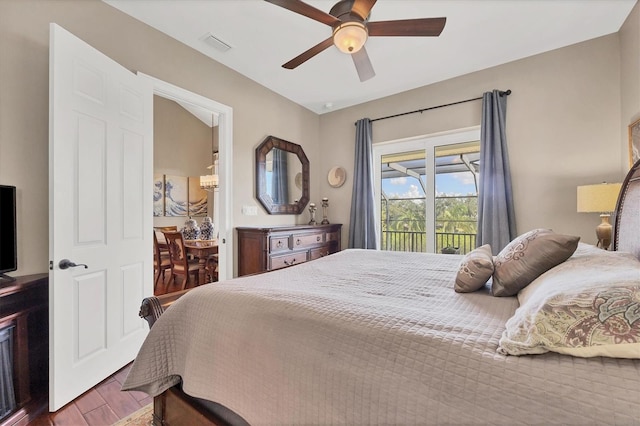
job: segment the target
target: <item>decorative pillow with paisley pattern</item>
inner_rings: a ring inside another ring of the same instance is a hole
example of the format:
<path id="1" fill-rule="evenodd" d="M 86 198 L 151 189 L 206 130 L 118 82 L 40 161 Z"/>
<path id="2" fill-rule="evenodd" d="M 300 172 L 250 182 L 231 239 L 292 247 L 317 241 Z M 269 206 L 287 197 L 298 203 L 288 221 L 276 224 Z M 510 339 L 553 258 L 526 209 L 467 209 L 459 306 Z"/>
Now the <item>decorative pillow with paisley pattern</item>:
<path id="1" fill-rule="evenodd" d="M 498 352 L 511 355 L 538 354 L 550 351 L 580 357 L 592 357 L 599 356 L 640 359 L 640 261 L 628 253 L 609 252 L 581 243 L 573 256 L 565 262 L 543 274 L 518 294 L 520 306 L 506 324 L 506 328 L 500 340 Z"/>
<path id="2" fill-rule="evenodd" d="M 484 286 L 491 276 L 494 270 L 493 257 L 490 245 L 486 244 L 473 250 L 465 255 L 460 264 L 459 270 L 456 276 L 454 288 L 456 292 L 464 293 L 477 291 Z"/>
<path id="3" fill-rule="evenodd" d="M 513 296 L 543 273 L 568 259 L 576 250 L 580 237 L 557 234 L 549 229 L 534 229 L 516 238 L 505 247 L 494 259 L 494 269 L 492 291 L 493 296 Z"/>

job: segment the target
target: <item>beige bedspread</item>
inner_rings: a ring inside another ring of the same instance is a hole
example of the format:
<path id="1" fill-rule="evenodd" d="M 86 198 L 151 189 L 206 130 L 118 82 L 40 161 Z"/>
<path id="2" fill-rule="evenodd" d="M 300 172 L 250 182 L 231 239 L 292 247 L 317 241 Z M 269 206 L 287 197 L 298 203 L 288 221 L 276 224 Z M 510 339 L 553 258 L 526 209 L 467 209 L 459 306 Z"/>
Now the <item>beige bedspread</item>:
<path id="1" fill-rule="evenodd" d="M 494 298 L 486 290 L 465 294 L 454 293 L 453 282 L 461 256 L 350 250 L 275 272 L 203 286 L 186 294 L 166 311 L 152 329 L 130 371 L 123 389 L 136 389 L 155 395 L 182 380 L 184 390 L 190 395 L 219 402 L 241 415 L 252 425 L 370 424 L 391 425 L 420 424 L 640 424 L 640 360 L 597 358 L 584 359 L 551 353 L 518 357 L 499 355 L 496 350 L 506 322 L 518 306 L 516 297 Z"/>

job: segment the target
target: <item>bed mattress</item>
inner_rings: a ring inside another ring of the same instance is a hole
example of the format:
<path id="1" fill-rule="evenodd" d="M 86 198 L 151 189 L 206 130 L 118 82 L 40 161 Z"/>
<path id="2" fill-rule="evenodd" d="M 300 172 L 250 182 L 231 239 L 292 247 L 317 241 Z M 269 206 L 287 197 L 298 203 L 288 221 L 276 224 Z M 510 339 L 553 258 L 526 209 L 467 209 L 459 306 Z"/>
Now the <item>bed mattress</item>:
<path id="1" fill-rule="evenodd" d="M 144 391 L 153 396 L 180 382 L 187 394 L 223 404 L 253 425 L 346 424 L 405 424 L 580 424 L 640 424 L 640 360 L 603 358 L 578 358 L 554 353 L 522 356 L 504 356 L 496 351 L 506 323 L 519 305 L 516 297 L 492 297 L 486 288 L 478 292 L 462 294 L 453 291 L 454 279 L 462 256 L 358 250 L 346 250 L 330 256 L 279 271 L 198 287 L 174 303 L 156 322 L 136 358 L 123 389 Z"/>

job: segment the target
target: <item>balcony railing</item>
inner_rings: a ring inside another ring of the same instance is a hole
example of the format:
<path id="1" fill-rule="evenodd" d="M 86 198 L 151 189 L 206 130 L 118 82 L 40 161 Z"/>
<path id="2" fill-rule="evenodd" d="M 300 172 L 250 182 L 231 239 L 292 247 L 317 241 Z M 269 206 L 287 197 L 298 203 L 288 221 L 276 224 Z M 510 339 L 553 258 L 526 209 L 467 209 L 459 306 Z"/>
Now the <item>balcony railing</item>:
<path id="1" fill-rule="evenodd" d="M 426 252 L 426 233 L 417 231 L 382 231 L 382 242 L 381 247 L 383 250 L 396 251 L 421 252 Z M 443 248 L 448 247 L 454 247 L 458 248 L 460 254 L 465 254 L 474 249 L 476 242 L 476 234 L 436 232 L 436 252 L 440 253 Z"/>

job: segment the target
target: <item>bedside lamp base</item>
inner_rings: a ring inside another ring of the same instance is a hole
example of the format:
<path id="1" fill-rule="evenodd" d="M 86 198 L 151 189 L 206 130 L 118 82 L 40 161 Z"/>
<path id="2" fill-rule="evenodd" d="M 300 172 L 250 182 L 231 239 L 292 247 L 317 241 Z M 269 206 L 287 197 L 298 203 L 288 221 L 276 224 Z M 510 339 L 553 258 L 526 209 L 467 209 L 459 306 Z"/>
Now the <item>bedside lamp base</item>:
<path id="1" fill-rule="evenodd" d="M 610 214 L 601 214 L 600 216 L 602 221 L 596 228 L 596 235 L 598 239 L 597 246 L 605 250 L 608 250 L 611 242 L 612 226 L 609 221 L 610 219 Z"/>

